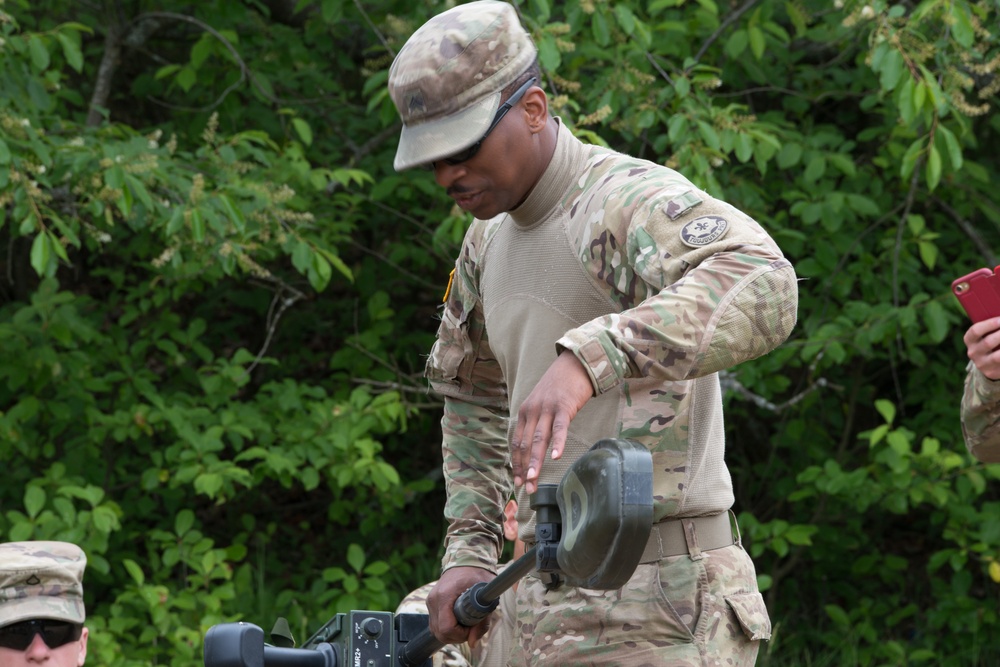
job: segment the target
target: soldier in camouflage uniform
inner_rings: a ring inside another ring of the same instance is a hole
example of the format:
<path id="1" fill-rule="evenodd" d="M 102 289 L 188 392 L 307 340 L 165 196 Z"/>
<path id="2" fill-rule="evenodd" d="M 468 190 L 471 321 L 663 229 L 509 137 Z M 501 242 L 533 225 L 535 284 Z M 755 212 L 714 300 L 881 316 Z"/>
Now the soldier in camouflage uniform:
<path id="1" fill-rule="evenodd" d="M 518 589 L 516 643 L 508 664 L 669 665 L 752 665 L 771 628 L 751 560 L 732 530 L 729 511 L 735 499 L 726 462 L 719 371 L 769 352 L 788 337 L 796 321 L 797 287 L 793 269 L 764 229 L 748 215 L 706 193 L 672 169 L 579 141 L 559 119 L 550 116 L 533 45 L 510 4 L 488 0 L 460 5 L 428 20 L 403 46 L 390 69 L 388 90 L 404 122 L 394 168 L 427 166 L 459 207 L 474 214 L 447 290 L 441 324 L 425 370 L 433 389 L 446 398 L 442 426 L 448 531 L 442 577 L 428 598 L 431 629 L 442 642 L 477 641 L 490 619 L 470 630 L 456 624 L 451 606 L 467 587 L 492 578 L 502 541 L 497 511 L 514 484 L 518 492 L 520 536 L 530 544 L 535 534 L 527 497 L 541 483 L 558 483 L 568 466 L 602 437 L 630 438 L 647 446 L 654 460 L 654 528 L 632 579 L 618 591 L 599 591 L 564 585 L 550 589 L 536 577 L 527 577 Z"/>
<path id="2" fill-rule="evenodd" d="M 86 657 L 88 630 L 83 624 L 85 620 L 82 580 L 87 558 L 78 546 L 69 543 L 49 541 L 0 543 L 0 667 L 19 667 L 44 663 L 52 667 L 82 667 Z"/>
<path id="3" fill-rule="evenodd" d="M 964 336 L 969 360 L 961 409 L 961 419 L 963 434 L 967 448 L 976 459 L 989 463 L 1000 463 L 1000 350 L 1000 318 L 991 318 L 972 324 Z"/>

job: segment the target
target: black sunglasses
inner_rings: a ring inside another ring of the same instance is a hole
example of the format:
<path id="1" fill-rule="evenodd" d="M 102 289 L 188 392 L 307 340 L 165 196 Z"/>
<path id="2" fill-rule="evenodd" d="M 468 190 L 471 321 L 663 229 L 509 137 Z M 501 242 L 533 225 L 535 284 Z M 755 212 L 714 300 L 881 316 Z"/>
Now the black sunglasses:
<path id="1" fill-rule="evenodd" d="M 533 77 L 526 82 L 505 102 L 500 106 L 492 122 L 483 136 L 474 144 L 458 153 L 442 159 L 443 162 L 450 165 L 456 165 L 471 159 L 479 152 L 482 144 L 489 135 L 504 117 L 509 110 L 518 102 L 532 85 L 536 82 L 537 78 Z"/>
<path id="2" fill-rule="evenodd" d="M 0 627 L 0 647 L 21 651 L 25 651 L 32 643 L 36 634 L 41 635 L 44 642 L 51 650 L 80 639 L 83 625 L 62 621 L 43 619 L 34 619 Z"/>

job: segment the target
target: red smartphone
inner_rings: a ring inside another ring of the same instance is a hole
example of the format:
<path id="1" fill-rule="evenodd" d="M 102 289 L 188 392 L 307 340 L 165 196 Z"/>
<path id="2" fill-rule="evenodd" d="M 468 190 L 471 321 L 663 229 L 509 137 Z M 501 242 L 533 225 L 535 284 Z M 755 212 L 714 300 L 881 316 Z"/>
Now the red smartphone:
<path id="1" fill-rule="evenodd" d="M 1000 265 L 994 269 L 982 268 L 952 281 L 952 290 L 962 306 L 974 323 L 992 317 L 1000 317 Z"/>

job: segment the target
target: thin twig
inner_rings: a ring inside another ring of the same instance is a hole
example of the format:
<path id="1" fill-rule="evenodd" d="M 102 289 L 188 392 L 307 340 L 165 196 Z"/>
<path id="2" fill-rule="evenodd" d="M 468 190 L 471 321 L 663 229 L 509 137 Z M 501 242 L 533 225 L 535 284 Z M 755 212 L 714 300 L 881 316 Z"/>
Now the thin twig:
<path id="1" fill-rule="evenodd" d="M 388 43 L 388 42 L 371 20 L 366 11 L 362 7 L 359 0 L 354 0 L 355 6 L 371 29 L 373 31 L 388 53 L 394 58 L 396 54 Z"/>
<path id="2" fill-rule="evenodd" d="M 973 224 L 969 221 L 963 218 L 959 212 L 954 209 L 938 197 L 934 197 L 933 202 L 942 208 L 956 223 L 971 240 L 982 255 L 988 266 L 992 267 L 998 264 L 997 257 L 990 245 L 984 240 L 982 236 Z"/>
<path id="3" fill-rule="evenodd" d="M 303 300 L 306 296 L 301 292 L 281 282 L 276 291 L 269 307 L 267 318 L 267 333 L 264 341 L 254 360 L 246 370 L 244 374 L 244 378 L 250 375 L 263 358 L 270 345 L 280 320 L 284 312 L 298 301 Z M 286 292 L 290 292 L 292 296 L 284 297 Z"/>
<path id="4" fill-rule="evenodd" d="M 748 389 L 738 381 L 733 373 L 725 371 L 719 373 L 721 387 L 725 391 L 732 391 L 749 400 L 759 407 L 774 413 L 779 413 L 799 403 L 812 393 L 826 387 L 831 387 L 838 390 L 843 389 L 822 377 L 816 379 L 809 387 L 782 403 L 776 404 L 753 392 Z"/>
<path id="5" fill-rule="evenodd" d="M 742 7 L 739 8 L 725 18 L 716 30 L 703 44 L 692 60 L 697 64 L 708 49 L 721 35 L 730 25 L 739 19 L 742 15 L 756 4 L 760 0 L 747 0 Z"/>

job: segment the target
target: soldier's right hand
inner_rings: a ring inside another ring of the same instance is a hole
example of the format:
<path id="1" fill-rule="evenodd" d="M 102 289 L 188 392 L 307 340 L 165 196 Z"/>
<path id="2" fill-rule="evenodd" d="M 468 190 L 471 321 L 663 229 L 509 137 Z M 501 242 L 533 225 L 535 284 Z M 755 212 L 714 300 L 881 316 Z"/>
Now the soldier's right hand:
<path id="1" fill-rule="evenodd" d="M 439 640 L 447 644 L 457 644 L 467 640 L 471 647 L 475 646 L 489 628 L 492 614 L 473 628 L 469 628 L 458 623 L 453 611 L 456 600 L 469 588 L 478 583 L 491 581 L 495 576 L 487 570 L 476 567 L 455 567 L 445 571 L 428 596 L 427 601 L 429 616 L 429 627 L 433 635 Z"/>

